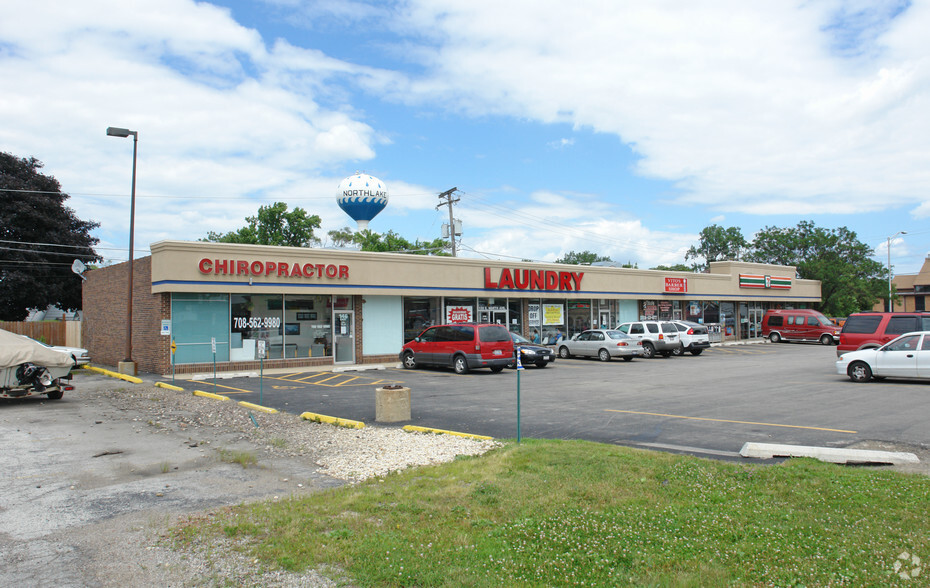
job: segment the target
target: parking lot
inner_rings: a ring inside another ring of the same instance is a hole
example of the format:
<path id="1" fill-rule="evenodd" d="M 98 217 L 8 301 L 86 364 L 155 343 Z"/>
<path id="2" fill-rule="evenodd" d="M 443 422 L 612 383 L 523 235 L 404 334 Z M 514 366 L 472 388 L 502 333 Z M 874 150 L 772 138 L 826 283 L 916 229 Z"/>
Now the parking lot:
<path id="1" fill-rule="evenodd" d="M 528 368 L 520 373 L 520 431 L 523 437 L 577 439 L 732 458 L 746 441 L 844 447 L 867 441 L 888 442 L 906 446 L 930 446 L 930 385 L 916 381 L 889 381 L 855 384 L 834 372 L 835 347 L 812 344 L 761 344 L 715 347 L 701 355 L 603 363 L 595 359 L 561 359 L 544 369 Z M 516 438 L 518 377 L 515 369 L 496 374 L 480 369 L 461 376 L 449 370 L 389 368 L 384 370 L 291 373 L 229 379 L 199 381 L 193 387 L 299 414 L 306 411 L 375 424 L 375 388 L 396 383 L 411 388 L 412 421 L 402 423 L 503 438 Z"/>

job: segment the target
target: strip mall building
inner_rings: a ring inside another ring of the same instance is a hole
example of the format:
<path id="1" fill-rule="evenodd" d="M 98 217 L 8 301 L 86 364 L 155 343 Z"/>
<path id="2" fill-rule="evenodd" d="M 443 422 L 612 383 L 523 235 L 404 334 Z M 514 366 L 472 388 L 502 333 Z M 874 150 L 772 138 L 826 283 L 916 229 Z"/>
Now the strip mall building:
<path id="1" fill-rule="evenodd" d="M 431 323 L 476 321 L 506 324 L 510 330 L 530 337 L 537 330 L 543 339 L 560 331 L 569 337 L 583 329 L 642 319 L 683 319 L 708 324 L 721 339 L 750 339 L 758 336 L 762 316 L 767 308 L 806 308 L 820 301 L 820 281 L 796 279 L 796 268 L 743 262 L 713 262 L 707 274 L 592 266 L 514 262 L 323 249 L 277 247 L 163 240 L 151 246 L 151 256 L 134 260 L 132 315 L 132 357 L 140 371 L 158 373 L 179 373 L 210 372 L 215 359 L 218 370 L 257 369 L 261 352 L 265 352 L 264 367 L 291 367 L 395 361 L 402 345 Z M 83 293 L 84 343 L 98 363 L 114 366 L 126 357 L 128 263 L 88 271 Z"/>

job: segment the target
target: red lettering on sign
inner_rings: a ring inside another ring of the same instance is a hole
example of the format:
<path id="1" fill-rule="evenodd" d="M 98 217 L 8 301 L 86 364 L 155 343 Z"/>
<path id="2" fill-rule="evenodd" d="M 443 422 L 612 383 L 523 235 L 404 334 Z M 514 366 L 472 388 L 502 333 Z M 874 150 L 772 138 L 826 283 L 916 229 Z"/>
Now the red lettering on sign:
<path id="1" fill-rule="evenodd" d="M 339 268 L 339 278 L 341 278 L 348 279 L 349 275 L 349 270 L 348 266 L 344 265 L 340 265 Z"/>
<path id="2" fill-rule="evenodd" d="M 212 267 L 212 263 L 210 259 L 205 258 L 200 260 L 199 265 L 199 269 L 201 273 L 211 273 Z"/>
<path id="3" fill-rule="evenodd" d="M 571 280 L 571 276 L 569 272 L 559 272 L 559 290 L 572 290 Z"/>
<path id="4" fill-rule="evenodd" d="M 500 277 L 499 288 L 507 288 L 512 289 L 515 287 L 513 277 L 509 269 L 503 269 Z"/>
<path id="5" fill-rule="evenodd" d="M 543 270 L 531 270 L 530 289 L 537 290 L 542 290 L 546 289 L 545 282 L 545 276 Z"/>
<path id="6" fill-rule="evenodd" d="M 303 277 L 303 274 L 301 272 L 300 265 L 296 263 L 295 263 L 291 269 L 290 273 L 291 277 Z"/>
<path id="7" fill-rule="evenodd" d="M 585 272 L 571 272 L 572 279 L 574 283 L 574 290 L 579 292 L 580 288 L 581 280 Z"/>
<path id="8" fill-rule="evenodd" d="M 196 263 L 200 274 L 229 275 L 277 276 L 283 278 L 313 278 L 349 279 L 349 266 L 341 264 L 305 263 L 291 263 L 286 261 L 258 260 L 253 261 L 230 259 L 218 259 L 202 258 Z M 490 287 L 497 287 L 496 284 Z"/>
<path id="9" fill-rule="evenodd" d="M 514 275 L 516 288 L 521 289 L 525 289 L 529 286 L 530 280 L 529 270 L 515 270 Z"/>
<path id="10" fill-rule="evenodd" d="M 287 263 L 279 263 L 277 273 L 278 277 L 289 277 L 289 269 Z"/>
<path id="11" fill-rule="evenodd" d="M 277 268 L 277 263 L 275 262 L 269 261 L 265 263 L 265 274 L 266 276 L 270 275 L 275 272 Z"/>
<path id="12" fill-rule="evenodd" d="M 313 277 L 314 273 L 313 265 L 308 263 L 303 265 L 302 269 L 304 277 Z"/>
<path id="13" fill-rule="evenodd" d="M 498 284 L 492 281 L 491 280 L 491 268 L 485 268 L 485 288 L 498 288 Z"/>
<path id="14" fill-rule="evenodd" d="M 247 261 L 240 260 L 236 262 L 236 274 L 238 275 L 242 274 L 243 275 L 248 275 L 248 265 L 249 265 Z"/>
<path id="15" fill-rule="evenodd" d="M 264 264 L 259 261 L 253 261 L 250 266 L 250 270 L 253 275 L 261 275 L 264 270 Z"/>

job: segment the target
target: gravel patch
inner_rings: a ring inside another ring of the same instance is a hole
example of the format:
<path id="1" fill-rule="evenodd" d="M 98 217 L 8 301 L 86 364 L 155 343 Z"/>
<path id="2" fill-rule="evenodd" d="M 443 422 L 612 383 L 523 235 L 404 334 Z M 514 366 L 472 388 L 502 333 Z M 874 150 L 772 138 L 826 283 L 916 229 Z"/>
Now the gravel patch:
<path id="1" fill-rule="evenodd" d="M 80 374 L 75 380 L 77 389 L 58 401 L 30 399 L 0 405 L 0 434 L 7 440 L 12 474 L 0 479 L 5 498 L 0 515 L 0 585 L 117 586 L 351 586 L 351 580 L 335 569 L 297 574 L 270 569 L 240 553 L 236 545 L 214 542 L 177 549 L 168 546 L 168 530 L 176 525 L 211 516 L 218 509 L 247 502 L 305 496 L 321 490 L 356 483 L 410 467 L 447 462 L 460 455 L 478 455 L 500 445 L 496 442 L 454 436 L 404 432 L 397 428 L 372 426 L 354 430 L 308 421 L 289 413 L 268 414 L 247 409 L 232 401 L 221 401 L 148 385 L 130 385 L 101 376 Z"/>

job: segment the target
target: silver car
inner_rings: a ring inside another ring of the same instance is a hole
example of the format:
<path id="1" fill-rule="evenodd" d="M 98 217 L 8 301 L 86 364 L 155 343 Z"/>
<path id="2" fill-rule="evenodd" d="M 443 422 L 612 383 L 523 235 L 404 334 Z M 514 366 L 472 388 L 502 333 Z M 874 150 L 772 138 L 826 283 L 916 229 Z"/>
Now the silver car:
<path id="1" fill-rule="evenodd" d="M 635 357 L 643 355 L 642 343 L 617 330 L 599 329 L 591 329 L 578 334 L 568 340 L 562 340 L 558 345 L 558 353 L 561 358 L 569 358 L 573 356 L 581 356 L 596 357 L 602 361 L 608 361 L 614 357 L 619 357 L 626 361 L 630 361 Z"/>

